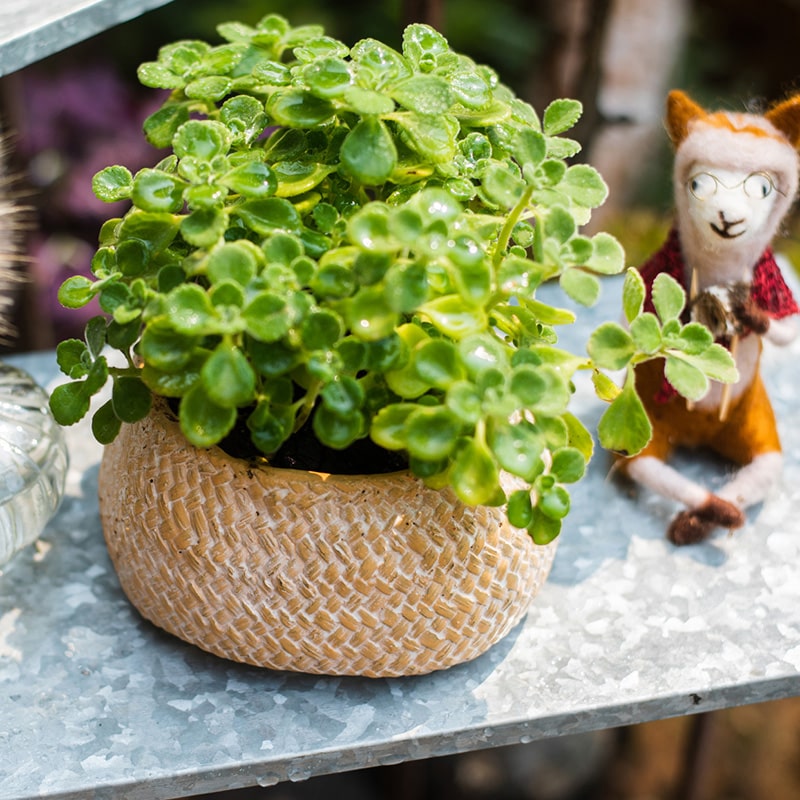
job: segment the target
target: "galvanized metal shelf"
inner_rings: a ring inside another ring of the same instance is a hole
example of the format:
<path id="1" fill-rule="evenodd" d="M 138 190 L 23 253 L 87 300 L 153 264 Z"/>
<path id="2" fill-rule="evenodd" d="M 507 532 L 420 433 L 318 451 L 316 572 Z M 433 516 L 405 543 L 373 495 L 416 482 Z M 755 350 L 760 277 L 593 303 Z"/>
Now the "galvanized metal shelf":
<path id="1" fill-rule="evenodd" d="M 146 12 L 167 4 L 171 0 L 3 0 L 0 10 L 0 76 L 6 75 Z"/>

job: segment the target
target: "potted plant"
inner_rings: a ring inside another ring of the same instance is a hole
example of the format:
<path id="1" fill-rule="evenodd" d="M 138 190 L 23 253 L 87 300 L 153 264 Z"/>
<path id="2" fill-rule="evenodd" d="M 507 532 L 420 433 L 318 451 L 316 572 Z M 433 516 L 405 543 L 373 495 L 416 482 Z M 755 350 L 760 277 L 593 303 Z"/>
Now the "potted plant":
<path id="1" fill-rule="evenodd" d="M 541 284 L 555 279 L 570 298 L 589 306 L 600 293 L 600 277 L 624 270 L 623 250 L 611 235 L 579 232 L 608 190 L 591 165 L 566 163 L 580 148 L 564 135 L 582 113 L 576 100 L 556 100 L 539 116 L 484 67 L 453 51 L 431 27 L 414 23 L 404 31 L 402 53 L 370 38 L 348 47 L 316 26 L 295 27 L 271 14 L 252 27 L 234 22 L 218 26 L 223 45 L 184 40 L 167 46 L 138 72 L 143 84 L 171 92 L 143 127 L 149 142 L 171 152 L 154 167 L 135 173 L 114 165 L 96 175 L 93 190 L 102 200 L 131 200 L 129 212 L 104 224 L 92 266 L 94 279 L 72 276 L 59 290 L 63 305 L 79 308 L 97 297 L 104 315 L 89 321 L 85 341 L 62 341 L 57 360 L 70 380 L 52 392 L 52 407 L 60 422 L 71 425 L 89 411 L 92 397 L 110 382 L 110 397 L 92 414 L 93 433 L 106 447 L 100 474 L 101 511 L 106 539 L 125 591 L 144 615 L 172 632 L 226 657 L 291 670 L 378 675 L 424 672 L 472 658 L 503 636 L 520 619 L 549 567 L 554 541 L 571 504 L 566 486 L 581 478 L 592 451 L 592 436 L 568 408 L 576 370 L 592 370 L 599 393 L 611 403 L 599 431 L 605 444 L 631 452 L 647 441 L 647 422 L 633 386 L 632 364 L 668 354 L 699 374 L 724 372 L 729 365 L 709 340 L 678 321 L 684 298 L 677 285 L 662 284 L 661 318 L 642 312 L 644 289 L 635 271 L 625 279 L 624 302 L 631 330 L 610 321 L 589 337 L 589 356 L 558 347 L 557 327 L 575 322 L 575 314 L 536 297 Z M 600 370 L 625 368 L 629 374 L 621 390 Z M 369 482 L 344 473 L 382 473 Z M 346 522 L 332 521 L 337 506 Z"/>

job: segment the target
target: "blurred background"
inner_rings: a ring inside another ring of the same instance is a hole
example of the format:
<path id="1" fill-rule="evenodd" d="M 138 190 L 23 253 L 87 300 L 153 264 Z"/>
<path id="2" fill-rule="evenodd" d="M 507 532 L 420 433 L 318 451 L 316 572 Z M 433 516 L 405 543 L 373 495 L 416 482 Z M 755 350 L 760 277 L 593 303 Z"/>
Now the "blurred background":
<path id="1" fill-rule="evenodd" d="M 349 44 L 371 36 L 399 48 L 405 22 L 428 21 L 446 35 L 453 48 L 495 68 L 502 80 L 540 111 L 555 97 L 576 97 L 586 108 L 575 134 L 584 147 L 578 158 L 596 165 L 610 186 L 610 200 L 596 213 L 592 226 L 612 231 L 623 242 L 630 264 L 639 264 L 659 246 L 671 221 L 670 152 L 661 119 L 667 89 L 680 86 L 706 106 L 757 110 L 800 89 L 800 0 L 581 0 L 225 0 L 175 0 L 168 5 L 0 80 L 0 121 L 11 138 L 9 155 L 18 190 L 31 210 L 24 274 L 12 297 L 16 337 L 0 344 L 0 353 L 53 348 L 62 337 L 82 335 L 82 323 L 74 311 L 65 314 L 56 301 L 57 286 L 69 275 L 88 272 L 99 228 L 112 209 L 94 199 L 90 189 L 92 175 L 104 166 L 120 162 L 134 171 L 160 158 L 141 136 L 141 122 L 160 103 L 160 95 L 137 84 L 136 66 L 155 57 L 160 45 L 185 37 L 217 41 L 215 25 L 230 18 L 252 23 L 271 11 L 285 15 L 294 24 L 315 23 Z M 358 798 L 528 798 L 534 800 L 681 799 L 788 800 L 800 797 L 800 701 L 790 700 L 715 713 L 698 727 L 693 719 L 668 720 L 627 729 L 313 780 L 302 785 L 238 792 L 230 797 L 277 800 L 328 796 Z M 795 213 L 775 247 L 800 266 L 800 236 Z M 695 766 L 686 751 L 703 755 Z"/>

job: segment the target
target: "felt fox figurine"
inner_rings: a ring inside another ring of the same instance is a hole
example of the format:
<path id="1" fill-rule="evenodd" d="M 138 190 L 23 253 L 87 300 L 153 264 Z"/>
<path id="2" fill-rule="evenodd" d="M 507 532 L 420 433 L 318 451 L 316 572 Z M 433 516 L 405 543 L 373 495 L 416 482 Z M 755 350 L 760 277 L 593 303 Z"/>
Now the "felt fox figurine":
<path id="1" fill-rule="evenodd" d="M 680 90 L 668 93 L 666 127 L 675 149 L 673 180 L 677 220 L 664 246 L 640 268 L 649 293 L 644 308 L 653 312 L 650 290 L 657 274 L 667 272 L 684 286 L 689 296 L 688 314 L 709 326 L 717 339 L 731 349 L 739 374 L 738 382 L 729 386 L 713 382 L 704 398 L 691 404 L 677 394 L 664 377 L 663 360 L 649 361 L 637 367 L 635 383 L 654 429 L 649 446 L 636 456 L 622 460 L 623 469 L 631 479 L 686 506 L 671 522 L 666 535 L 675 544 L 694 543 L 707 537 L 716 526 L 738 528 L 745 523 L 743 509 L 762 500 L 781 472 L 783 462 L 774 413 L 759 372 L 762 337 L 778 345 L 790 343 L 796 333 L 798 307 L 773 258 L 770 242 L 797 194 L 800 138 L 800 94 L 773 107 L 764 114 L 707 112 Z M 710 448 L 739 465 L 735 475 L 715 494 L 667 464 L 671 451 L 677 446 Z"/>

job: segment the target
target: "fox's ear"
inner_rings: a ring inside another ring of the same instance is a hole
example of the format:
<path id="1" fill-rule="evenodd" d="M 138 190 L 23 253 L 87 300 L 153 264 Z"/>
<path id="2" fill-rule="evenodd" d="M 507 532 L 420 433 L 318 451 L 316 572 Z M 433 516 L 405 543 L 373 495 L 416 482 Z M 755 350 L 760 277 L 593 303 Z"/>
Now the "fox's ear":
<path id="1" fill-rule="evenodd" d="M 705 117 L 707 114 L 705 110 L 680 90 L 671 90 L 667 98 L 667 110 L 665 123 L 668 135 L 676 148 L 687 135 L 689 122 L 695 119 Z"/>
<path id="2" fill-rule="evenodd" d="M 772 107 L 765 115 L 766 119 L 782 133 L 795 148 L 800 148 L 800 93 Z"/>

